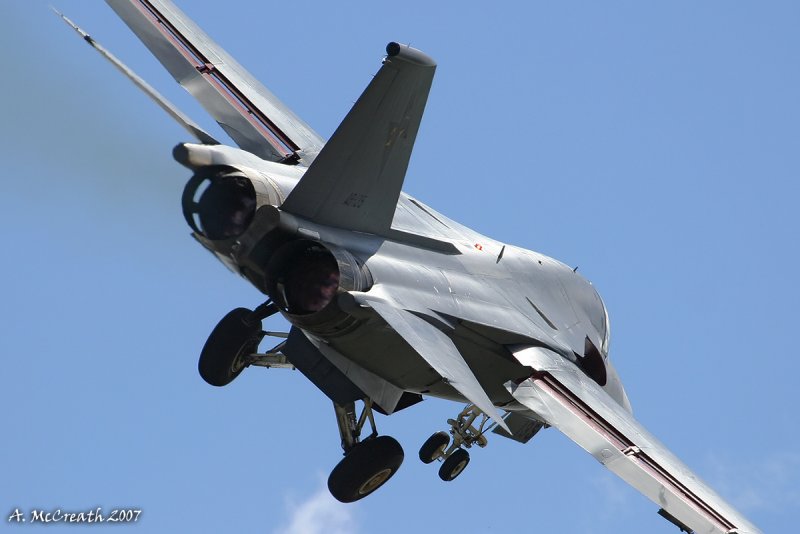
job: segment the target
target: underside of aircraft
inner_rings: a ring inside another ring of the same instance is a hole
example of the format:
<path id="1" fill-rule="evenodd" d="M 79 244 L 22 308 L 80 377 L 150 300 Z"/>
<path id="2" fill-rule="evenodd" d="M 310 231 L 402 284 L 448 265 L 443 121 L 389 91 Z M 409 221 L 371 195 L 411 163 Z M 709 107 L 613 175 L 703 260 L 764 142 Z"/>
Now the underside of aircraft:
<path id="1" fill-rule="evenodd" d="M 186 129 L 196 142 L 179 144 L 172 152 L 177 161 L 192 172 L 181 199 L 184 215 L 198 243 L 264 294 L 264 302 L 253 309 L 236 308 L 225 316 L 210 335 L 199 358 L 199 374 L 212 386 L 226 386 L 249 366 L 297 368 L 333 402 L 344 456 L 328 477 L 331 494 L 342 502 L 354 502 L 377 490 L 399 469 L 405 454 L 396 439 L 378 434 L 374 413 L 389 415 L 417 404 L 428 395 L 466 404 L 447 424 L 447 431 L 434 433 L 418 450 L 424 463 L 440 462 L 439 478 L 451 482 L 467 467 L 470 448 L 487 446 L 487 431 L 525 444 L 543 428 L 555 427 L 659 506 L 660 514 L 686 532 L 742 534 L 760 531 L 697 477 L 633 418 L 629 400 L 608 355 L 610 328 L 606 308 L 593 286 L 573 269 L 549 257 L 488 238 L 448 218 L 401 190 L 436 68 L 435 62 L 420 50 L 390 41 L 382 66 L 329 140 L 324 140 L 251 75 L 169 0 L 106 0 L 114 10 L 182 86 L 197 99 L 239 148 L 224 146 L 63 15 L 74 29 Z M 282 314 L 292 325 L 289 333 L 265 332 L 261 321 L 275 314 Z M 266 337 L 282 338 L 268 351 L 258 349 Z"/>

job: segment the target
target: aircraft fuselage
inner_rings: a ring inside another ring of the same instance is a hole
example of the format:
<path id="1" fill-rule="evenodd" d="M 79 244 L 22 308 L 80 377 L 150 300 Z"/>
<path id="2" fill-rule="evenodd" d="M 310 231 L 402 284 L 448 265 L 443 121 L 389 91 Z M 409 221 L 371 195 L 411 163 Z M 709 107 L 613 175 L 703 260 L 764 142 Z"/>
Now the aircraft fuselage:
<path id="1" fill-rule="evenodd" d="M 280 211 L 280 204 L 303 175 L 294 168 L 261 160 L 234 148 L 182 145 L 175 150 L 178 161 L 210 176 L 239 173 L 253 183 L 258 206 L 249 228 L 236 238 L 210 241 L 197 232 L 194 236 L 224 263 L 278 303 L 285 317 L 319 342 L 327 344 L 352 361 L 402 389 L 462 401 L 463 397 L 444 381 L 388 326 L 369 310 L 360 313 L 349 294 L 367 292 L 371 295 L 389 294 L 395 302 L 449 334 L 491 398 L 497 405 L 514 402 L 503 385 L 530 373 L 513 358 L 507 346 L 535 344 L 548 347 L 577 364 L 623 406 L 629 407 L 622 385 L 608 359 L 609 324 L 605 307 L 594 287 L 575 270 L 543 254 L 500 243 L 445 217 L 412 197 L 401 194 L 391 234 L 380 236 L 353 232 L 307 221 Z M 294 282 L 300 264 L 305 278 Z M 320 295 L 308 294 L 311 287 L 319 287 Z M 189 196 L 197 185 L 197 181 L 187 185 Z M 232 208 L 231 219 L 238 217 L 238 211 Z M 232 163 L 244 160 L 250 167 Z"/>

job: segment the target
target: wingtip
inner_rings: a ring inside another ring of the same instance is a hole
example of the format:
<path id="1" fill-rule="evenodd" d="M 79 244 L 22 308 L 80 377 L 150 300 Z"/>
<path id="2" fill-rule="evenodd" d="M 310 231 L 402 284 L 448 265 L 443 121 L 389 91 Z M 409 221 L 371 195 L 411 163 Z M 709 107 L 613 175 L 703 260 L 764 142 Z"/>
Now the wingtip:
<path id="1" fill-rule="evenodd" d="M 54 5 L 50 4 L 49 7 L 53 13 L 54 13 L 59 17 L 65 22 L 72 27 L 75 28 L 77 27 L 74 22 L 73 22 L 67 17 L 57 8 Z"/>
<path id="2" fill-rule="evenodd" d="M 92 37 L 85 31 L 81 28 L 74 22 L 52 5 L 49 5 L 50 9 L 64 21 L 68 25 L 73 29 L 85 40 L 91 44 L 94 42 Z"/>

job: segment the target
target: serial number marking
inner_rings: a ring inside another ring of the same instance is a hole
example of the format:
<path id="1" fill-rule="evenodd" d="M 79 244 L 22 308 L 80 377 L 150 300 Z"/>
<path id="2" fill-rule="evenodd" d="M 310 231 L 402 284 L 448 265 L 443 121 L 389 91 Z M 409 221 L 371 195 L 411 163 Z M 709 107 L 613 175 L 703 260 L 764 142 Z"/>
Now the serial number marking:
<path id="1" fill-rule="evenodd" d="M 364 194 L 352 193 L 345 199 L 344 203 L 345 205 L 356 208 L 360 208 L 363 204 L 367 197 L 368 196 Z"/>

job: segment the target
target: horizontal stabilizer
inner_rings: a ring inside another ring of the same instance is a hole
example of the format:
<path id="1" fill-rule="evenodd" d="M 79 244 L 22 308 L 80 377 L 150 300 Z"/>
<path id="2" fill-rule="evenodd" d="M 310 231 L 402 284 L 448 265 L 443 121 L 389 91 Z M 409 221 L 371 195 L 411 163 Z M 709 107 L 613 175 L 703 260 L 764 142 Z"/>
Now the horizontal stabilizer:
<path id="1" fill-rule="evenodd" d="M 493 404 L 464 359 L 448 336 L 424 320 L 409 312 L 395 307 L 388 303 L 370 299 L 367 304 L 375 311 L 438 373 L 454 388 L 510 434 L 510 430 Z"/>
<path id="2" fill-rule="evenodd" d="M 134 72 L 72 21 L 53 7 L 54 12 L 58 15 L 71 27 L 91 46 L 143 91 L 186 130 L 203 144 L 220 144 L 215 139 L 169 101 L 142 78 Z"/>
<path id="3" fill-rule="evenodd" d="M 282 209 L 317 223 L 384 236 L 391 226 L 412 150 L 434 75 L 435 63 L 420 51 L 391 42 L 387 47 L 387 56 L 383 65 L 307 171 L 282 205 Z"/>
<path id="4" fill-rule="evenodd" d="M 572 363 L 554 352 L 538 347 L 520 347 L 512 351 L 518 361 L 534 370 L 533 376 L 519 384 L 510 382 L 505 386 L 518 402 L 535 413 L 548 424 L 558 429 L 591 454 L 601 463 L 659 506 L 671 517 L 695 531 L 710 534 L 750 534 L 761 532 L 704 483 L 685 465 L 633 418 L 632 414 L 612 399 L 596 382 L 589 378 Z"/>

